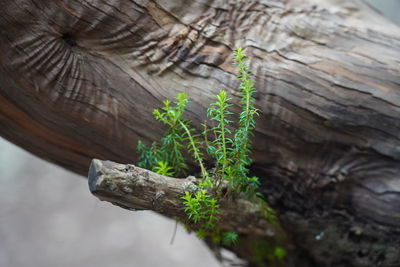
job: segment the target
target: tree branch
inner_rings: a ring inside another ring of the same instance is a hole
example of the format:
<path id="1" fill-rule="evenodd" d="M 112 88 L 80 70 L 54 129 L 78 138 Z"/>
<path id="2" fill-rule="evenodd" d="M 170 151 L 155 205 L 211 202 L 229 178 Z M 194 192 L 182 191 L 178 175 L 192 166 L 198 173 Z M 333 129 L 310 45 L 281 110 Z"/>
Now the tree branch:
<path id="1" fill-rule="evenodd" d="M 190 224 L 184 211 L 182 197 L 186 191 L 193 192 L 198 190 L 197 179 L 191 176 L 185 179 L 181 179 L 168 177 L 128 164 L 120 164 L 109 161 L 102 161 L 94 158 L 91 164 L 88 177 L 90 191 L 101 200 L 107 201 L 113 204 L 129 210 L 153 210 L 169 217 L 177 218 Z M 216 226 L 225 231 L 233 231 L 243 235 L 250 235 L 274 237 L 280 238 L 283 237 L 283 233 L 278 224 L 269 222 L 265 207 L 260 203 L 252 202 L 242 197 L 234 198 L 223 198 L 220 203 L 220 217 Z M 190 225 L 195 229 L 197 225 Z"/>

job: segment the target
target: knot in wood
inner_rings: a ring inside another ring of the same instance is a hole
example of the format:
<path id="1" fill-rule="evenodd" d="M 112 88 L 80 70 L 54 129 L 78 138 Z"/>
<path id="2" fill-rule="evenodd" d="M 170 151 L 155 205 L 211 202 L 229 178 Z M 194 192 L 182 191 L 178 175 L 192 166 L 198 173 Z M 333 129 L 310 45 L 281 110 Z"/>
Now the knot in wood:
<path id="1" fill-rule="evenodd" d="M 127 185 L 125 185 L 120 189 L 125 193 L 132 193 L 133 192 L 132 188 Z"/>
<path id="2" fill-rule="evenodd" d="M 160 190 L 156 192 L 155 200 L 158 201 L 163 200 L 161 199 L 165 196 L 165 192 L 162 190 Z"/>
<path id="3" fill-rule="evenodd" d="M 68 33 L 63 33 L 65 34 L 62 34 L 61 38 L 68 46 L 72 47 L 77 46 L 77 43 L 75 39 L 72 35 Z"/>
<path id="4" fill-rule="evenodd" d="M 186 178 L 184 183 L 183 184 L 183 188 L 186 193 L 186 191 L 192 193 L 193 193 L 197 191 L 198 190 L 198 186 L 196 184 L 196 178 L 194 176 L 190 176 Z"/>

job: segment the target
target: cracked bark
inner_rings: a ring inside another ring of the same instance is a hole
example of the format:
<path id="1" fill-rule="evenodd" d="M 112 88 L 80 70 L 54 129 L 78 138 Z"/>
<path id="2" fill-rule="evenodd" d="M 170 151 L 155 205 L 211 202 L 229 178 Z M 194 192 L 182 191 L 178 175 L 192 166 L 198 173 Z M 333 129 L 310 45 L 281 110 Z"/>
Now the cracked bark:
<path id="1" fill-rule="evenodd" d="M 192 176 L 185 179 L 167 177 L 130 164 L 120 164 L 108 161 L 102 161 L 94 159 L 90 166 L 88 178 L 90 191 L 101 200 L 107 201 L 126 209 L 137 210 L 152 210 L 171 218 L 176 218 L 196 228 L 196 224 L 191 224 L 184 211 L 182 198 L 185 192 L 190 192 L 195 193 L 198 189 L 198 179 Z M 223 198 L 219 204 L 220 208 L 219 220 L 215 226 L 225 231 L 233 231 L 241 235 L 251 235 L 263 237 L 276 237 L 283 240 L 283 233 L 277 224 L 271 223 L 265 215 L 265 211 L 261 205 L 246 198 L 240 196 L 234 199 L 230 198 Z"/>
<path id="2" fill-rule="evenodd" d="M 135 146 L 138 139 L 150 142 L 160 138 L 163 127 L 152 119 L 151 109 L 161 106 L 162 99 L 174 97 L 178 91 L 186 91 L 191 99 L 188 116 L 198 128 L 205 118 L 205 111 L 218 89 L 226 89 L 238 101 L 237 83 L 230 61 L 232 49 L 241 46 L 249 54 L 258 92 L 256 105 L 262 112 L 256 128 L 253 172 L 262 178 L 262 190 L 267 200 L 277 211 L 282 226 L 296 249 L 288 258 L 287 266 L 399 266 L 400 215 L 400 31 L 398 26 L 387 21 L 360 1 L 321 0 L 317 1 L 288 0 L 226 1 L 160 1 L 121 1 L 63 1 L 7 0 L 1 2 L 0 27 L 0 97 L 0 135 L 37 155 L 84 175 L 92 158 L 106 159 L 124 163 L 136 161 Z M 247 245 L 235 250 L 245 256 L 251 245 Z"/>

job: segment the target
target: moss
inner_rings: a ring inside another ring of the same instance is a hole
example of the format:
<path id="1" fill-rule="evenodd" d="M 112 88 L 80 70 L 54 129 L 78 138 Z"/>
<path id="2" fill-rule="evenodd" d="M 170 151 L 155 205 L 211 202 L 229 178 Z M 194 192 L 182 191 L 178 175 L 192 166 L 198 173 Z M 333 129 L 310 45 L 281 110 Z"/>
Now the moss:
<path id="1" fill-rule="evenodd" d="M 238 256 L 248 259 L 252 259 L 249 263 L 250 266 L 265 267 L 281 267 L 285 266 L 286 250 L 279 241 L 272 237 L 270 238 L 261 238 L 253 236 L 241 236 L 238 241 L 237 245 L 238 247 L 238 251 L 242 254 Z"/>

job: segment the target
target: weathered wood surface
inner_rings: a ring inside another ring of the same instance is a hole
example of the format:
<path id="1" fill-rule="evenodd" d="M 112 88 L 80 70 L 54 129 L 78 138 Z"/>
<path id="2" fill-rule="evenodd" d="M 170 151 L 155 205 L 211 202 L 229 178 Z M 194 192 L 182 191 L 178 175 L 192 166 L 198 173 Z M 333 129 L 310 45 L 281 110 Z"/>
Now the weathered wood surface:
<path id="1" fill-rule="evenodd" d="M 254 171 L 262 177 L 264 195 L 278 211 L 283 226 L 310 261 L 320 266 L 400 266 L 400 93 L 400 28 L 384 19 L 359 1 L 343 1 L 261 0 L 249 1 L 231 0 L 127 1 L 123 0 L 65 1 L 4 0 L 0 4 L 0 89 L 0 135 L 41 157 L 84 175 L 92 158 L 107 159 L 123 163 L 134 162 L 137 157 L 135 149 L 138 138 L 148 142 L 159 138 L 164 128 L 151 117 L 151 109 L 160 106 L 163 99 L 171 98 L 181 91 L 187 91 L 191 100 L 188 115 L 198 127 L 204 119 L 205 110 L 219 89 L 226 89 L 238 100 L 237 83 L 230 60 L 232 49 L 241 46 L 249 53 L 258 91 L 256 106 L 262 111 L 255 136 Z"/>
<path id="2" fill-rule="evenodd" d="M 101 200 L 110 202 L 125 209 L 140 210 L 153 210 L 171 218 L 176 218 L 191 225 L 184 210 L 182 197 L 188 192 L 195 193 L 198 189 L 198 181 L 195 177 L 190 176 L 185 179 L 180 179 L 164 176 L 130 164 L 120 164 L 113 162 L 94 159 L 91 163 L 88 176 L 89 188 L 92 193 Z M 220 208 L 219 219 L 217 223 L 217 227 L 228 232 L 235 232 L 241 235 L 249 235 L 265 237 L 276 237 L 283 238 L 283 233 L 278 224 L 272 224 L 266 216 L 266 210 L 259 204 L 248 200 L 242 197 L 234 198 L 223 198 L 219 204 Z M 191 226 L 196 229 L 196 224 Z"/>

